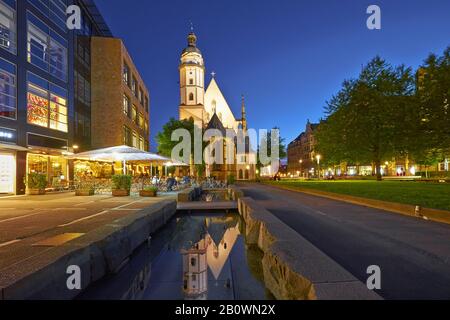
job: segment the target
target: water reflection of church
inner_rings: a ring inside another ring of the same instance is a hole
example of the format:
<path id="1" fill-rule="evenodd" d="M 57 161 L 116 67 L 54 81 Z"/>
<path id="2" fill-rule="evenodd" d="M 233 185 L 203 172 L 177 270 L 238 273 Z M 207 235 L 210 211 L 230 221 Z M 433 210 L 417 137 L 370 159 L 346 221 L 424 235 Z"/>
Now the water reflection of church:
<path id="1" fill-rule="evenodd" d="M 208 285 L 208 267 L 217 282 L 224 266 L 227 261 L 239 235 L 239 222 L 237 216 L 229 216 L 225 217 L 212 217 L 201 220 L 203 232 L 201 234 L 200 239 L 189 248 L 180 250 L 183 258 L 183 289 L 186 299 L 204 300 L 207 299 Z"/>

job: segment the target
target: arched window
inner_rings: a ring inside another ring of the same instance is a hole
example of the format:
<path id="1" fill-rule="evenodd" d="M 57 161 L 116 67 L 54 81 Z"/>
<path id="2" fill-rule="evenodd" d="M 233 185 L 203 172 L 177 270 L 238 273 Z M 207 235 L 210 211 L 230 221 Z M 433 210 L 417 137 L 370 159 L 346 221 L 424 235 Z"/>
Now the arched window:
<path id="1" fill-rule="evenodd" d="M 194 95 L 195 94 L 191 93 L 189 95 L 189 101 L 193 101 L 194 99 Z"/>
<path id="2" fill-rule="evenodd" d="M 249 170 L 245 170 L 245 179 L 248 180 L 249 178 Z"/>
<path id="3" fill-rule="evenodd" d="M 241 168 L 239 171 L 239 179 L 242 180 L 243 178 L 243 172 Z"/>

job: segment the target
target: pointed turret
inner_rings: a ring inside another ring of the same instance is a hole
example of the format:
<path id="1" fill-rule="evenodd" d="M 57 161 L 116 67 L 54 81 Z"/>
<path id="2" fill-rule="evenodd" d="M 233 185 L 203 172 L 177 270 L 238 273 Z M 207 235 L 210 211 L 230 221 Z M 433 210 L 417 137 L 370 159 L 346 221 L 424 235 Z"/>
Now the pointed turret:
<path id="1" fill-rule="evenodd" d="M 247 131 L 247 122 L 246 115 L 245 102 L 245 98 L 243 94 L 242 97 L 241 113 L 242 117 L 241 119 L 242 125 L 242 129 L 243 131 Z"/>

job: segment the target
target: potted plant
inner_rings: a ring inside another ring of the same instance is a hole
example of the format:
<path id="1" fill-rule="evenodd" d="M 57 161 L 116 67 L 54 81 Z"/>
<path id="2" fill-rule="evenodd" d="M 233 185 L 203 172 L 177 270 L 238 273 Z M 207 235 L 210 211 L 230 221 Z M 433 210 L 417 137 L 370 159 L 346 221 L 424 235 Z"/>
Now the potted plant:
<path id="1" fill-rule="evenodd" d="M 26 185 L 27 185 L 29 195 L 44 195 L 45 193 L 45 189 L 47 186 L 47 176 L 44 174 L 35 173 L 31 173 L 27 175 Z"/>
<path id="2" fill-rule="evenodd" d="M 77 196 L 92 196 L 95 194 L 95 190 L 94 181 L 91 181 L 93 180 L 82 178 L 78 183 L 76 187 L 75 194 Z"/>
<path id="3" fill-rule="evenodd" d="M 120 197 L 129 196 L 130 194 L 132 180 L 132 176 L 128 175 L 113 175 L 112 178 L 112 195 L 115 197 Z"/>
<path id="4" fill-rule="evenodd" d="M 155 197 L 157 196 L 158 188 L 155 186 L 145 186 L 140 192 L 140 196 L 143 197 Z"/>

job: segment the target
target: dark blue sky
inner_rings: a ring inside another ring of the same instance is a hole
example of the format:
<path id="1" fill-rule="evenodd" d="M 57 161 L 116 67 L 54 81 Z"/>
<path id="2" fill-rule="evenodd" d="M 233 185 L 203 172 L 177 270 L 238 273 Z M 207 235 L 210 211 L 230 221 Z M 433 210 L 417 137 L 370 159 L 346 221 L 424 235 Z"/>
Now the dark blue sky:
<path id="1" fill-rule="evenodd" d="M 152 141 L 170 116 L 178 117 L 179 92 L 178 87 L 178 64 L 181 51 L 186 45 L 186 36 L 189 31 L 189 20 L 193 21 L 198 39 L 198 45 L 204 55 L 209 83 L 211 71 L 217 72 L 216 79 L 235 115 L 239 117 L 241 93 L 246 95 L 249 126 L 258 129 L 280 126 L 282 135 L 289 142 L 303 130 L 307 119 L 317 121 L 322 117 L 324 104 L 340 87 L 343 80 L 357 75 L 362 65 L 378 54 L 393 64 L 403 63 L 416 68 L 430 52 L 441 53 L 450 43 L 450 0 L 388 0 L 384 1 L 348 0 L 190 0 L 95 0 L 114 35 L 123 39 L 150 91 L 151 99 L 151 135 Z M 372 4 L 380 5 L 382 12 L 382 28 L 379 32 L 366 29 L 366 8 Z"/>

